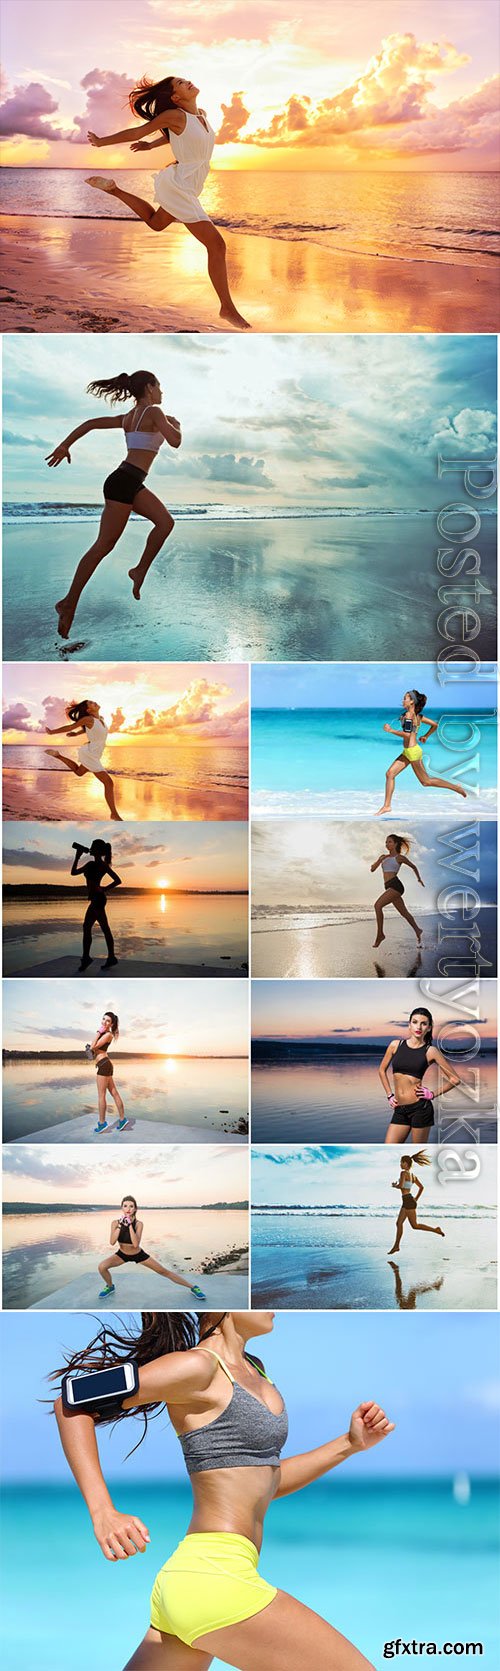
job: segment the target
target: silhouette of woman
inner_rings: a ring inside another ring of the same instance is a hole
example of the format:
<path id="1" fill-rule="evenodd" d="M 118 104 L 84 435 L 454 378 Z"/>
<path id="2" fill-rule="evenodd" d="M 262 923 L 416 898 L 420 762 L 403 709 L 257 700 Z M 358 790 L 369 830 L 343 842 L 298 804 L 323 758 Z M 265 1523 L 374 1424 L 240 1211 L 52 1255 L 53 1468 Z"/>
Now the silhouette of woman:
<path id="1" fill-rule="evenodd" d="M 100 967 L 105 970 L 117 965 L 118 960 L 115 955 L 114 941 L 107 918 L 107 894 L 121 885 L 121 879 L 111 867 L 112 850 L 111 844 L 100 839 L 95 839 L 89 848 L 78 842 L 72 843 L 75 853 L 70 875 L 84 875 L 89 902 L 84 918 L 82 958 L 77 972 L 84 972 L 94 960 L 90 956 L 93 925 L 98 922 L 104 936 L 108 955 L 106 962 Z M 106 888 L 102 885 L 106 873 L 111 879 Z M 84 863 L 80 862 L 84 854 L 91 855 Z"/>

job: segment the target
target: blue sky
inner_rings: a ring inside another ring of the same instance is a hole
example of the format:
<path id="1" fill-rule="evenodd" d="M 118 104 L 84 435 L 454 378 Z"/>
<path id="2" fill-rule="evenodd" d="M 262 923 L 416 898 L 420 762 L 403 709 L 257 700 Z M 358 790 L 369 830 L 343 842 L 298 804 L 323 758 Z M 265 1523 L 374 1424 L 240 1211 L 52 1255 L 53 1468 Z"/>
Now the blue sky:
<path id="1" fill-rule="evenodd" d="M 252 1150 L 252 1199 L 255 1206 L 280 1205 L 328 1206 L 335 1205 L 365 1209 L 367 1214 L 373 1209 L 390 1207 L 400 1199 L 392 1190 L 392 1182 L 398 1175 L 398 1164 L 390 1148 L 378 1145 L 328 1145 L 312 1144 L 296 1146 L 282 1144 Z M 418 1171 L 425 1188 L 424 1200 L 431 1206 L 460 1207 L 489 1206 L 496 1204 L 496 1153 L 486 1146 L 479 1145 L 470 1150 L 461 1149 L 462 1173 L 450 1154 L 441 1159 L 442 1151 L 430 1151 L 430 1165 Z"/>
<path id="2" fill-rule="evenodd" d="M 43 457 L 84 418 L 101 416 L 110 408 L 85 393 L 89 380 L 145 366 L 160 376 L 166 409 L 180 418 L 185 439 L 179 453 L 165 446 L 154 468 L 155 490 L 175 504 L 243 504 L 253 509 L 290 504 L 354 506 L 359 510 L 437 508 L 446 505 L 460 490 L 460 473 L 437 477 L 438 452 L 450 458 L 493 456 L 496 429 L 496 345 L 493 336 L 360 335 L 331 338 L 276 335 L 244 339 L 110 334 L 98 337 L 7 338 L 4 345 L 4 493 L 7 501 L 99 502 L 103 478 L 122 457 L 119 434 L 92 434 L 74 446 L 71 465 L 49 471 Z"/>
<path id="3" fill-rule="evenodd" d="M 252 708 L 341 708 L 400 708 L 402 697 L 411 688 L 427 694 L 427 710 L 434 717 L 434 708 L 441 712 L 486 709 L 496 706 L 495 668 L 489 663 L 479 665 L 477 672 L 465 663 L 455 666 L 453 679 L 440 677 L 436 664 L 428 662 L 395 662 L 389 663 L 312 663 L 260 664 L 252 666 L 251 693 Z"/>
<path id="4" fill-rule="evenodd" d="M 287 1454 L 306 1449 L 344 1431 L 352 1409 L 364 1398 L 377 1397 L 397 1423 L 396 1434 L 370 1456 L 356 1459 L 345 1478 L 374 1481 L 380 1477 L 445 1476 L 459 1469 L 490 1476 L 498 1454 L 498 1415 L 500 1400 L 499 1318 L 491 1314 L 297 1314 L 279 1314 L 273 1334 L 260 1347 L 269 1372 L 286 1395 L 291 1425 Z M 4 1476 L 6 1480 L 66 1482 L 69 1478 L 53 1421 L 40 1401 L 49 1395 L 45 1376 L 62 1362 L 63 1350 L 81 1348 L 95 1333 L 94 1317 L 76 1314 L 13 1314 L 1 1316 L 2 1357 L 9 1362 L 9 1375 L 4 1378 Z M 179 1448 L 164 1418 L 153 1423 L 144 1446 L 126 1463 L 126 1478 L 159 1480 L 183 1474 Z M 102 1455 L 109 1479 L 118 1477 L 134 1430 L 128 1427 L 102 1437 Z"/>

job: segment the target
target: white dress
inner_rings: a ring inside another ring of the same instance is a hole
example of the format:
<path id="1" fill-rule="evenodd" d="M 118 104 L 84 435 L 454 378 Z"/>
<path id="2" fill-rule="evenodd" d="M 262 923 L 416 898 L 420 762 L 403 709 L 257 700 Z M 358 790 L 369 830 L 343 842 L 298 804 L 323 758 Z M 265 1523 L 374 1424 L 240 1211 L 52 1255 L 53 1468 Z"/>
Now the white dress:
<path id="1" fill-rule="evenodd" d="M 100 716 L 95 716 L 90 730 L 87 735 L 87 740 L 79 749 L 78 754 L 79 762 L 89 771 L 101 769 L 101 759 L 108 735 L 108 728 Z"/>
<path id="2" fill-rule="evenodd" d="M 170 144 L 176 159 L 175 164 L 168 166 L 153 177 L 156 200 L 162 208 L 182 224 L 193 224 L 201 220 L 210 221 L 209 216 L 199 203 L 199 195 L 207 178 L 216 135 L 209 124 L 205 127 L 196 115 L 186 112 L 186 125 L 181 135 L 170 132 Z"/>

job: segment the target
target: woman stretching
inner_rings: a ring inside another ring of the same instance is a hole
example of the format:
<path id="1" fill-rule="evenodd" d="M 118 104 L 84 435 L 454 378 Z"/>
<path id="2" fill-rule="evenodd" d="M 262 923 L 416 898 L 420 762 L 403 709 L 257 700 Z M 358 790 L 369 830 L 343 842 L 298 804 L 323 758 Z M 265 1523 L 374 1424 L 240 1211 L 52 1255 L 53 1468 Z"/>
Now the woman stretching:
<path id="1" fill-rule="evenodd" d="M 439 1094 L 445 1094 L 460 1084 L 459 1075 L 451 1069 L 443 1055 L 433 1043 L 433 1016 L 427 1008 L 419 1007 L 411 1011 L 406 1039 L 392 1040 L 385 1053 L 379 1068 L 379 1076 L 392 1111 L 391 1119 L 385 1138 L 385 1144 L 401 1144 L 410 1136 L 419 1147 L 428 1140 L 430 1130 L 434 1122 L 433 1093 L 423 1082 L 426 1071 L 432 1064 L 436 1065 L 445 1081 L 439 1088 Z M 393 1088 L 389 1078 L 390 1068 L 393 1074 Z"/>
<path id="2" fill-rule="evenodd" d="M 93 1041 L 89 1048 L 96 1065 L 98 1101 L 98 1124 L 94 1129 L 96 1134 L 100 1134 L 109 1128 L 106 1116 L 106 1100 L 107 1092 L 112 1097 L 118 1111 L 119 1117 L 116 1128 L 120 1132 L 127 1124 L 123 1101 L 115 1085 L 113 1064 L 108 1054 L 108 1048 L 119 1036 L 118 1016 L 109 1011 L 104 1014 L 101 1024 Z"/>
<path id="3" fill-rule="evenodd" d="M 396 1222 L 396 1233 L 394 1245 L 388 1252 L 392 1254 L 399 1251 L 404 1228 L 407 1222 L 412 1230 L 436 1234 L 443 1237 L 445 1233 L 440 1227 L 430 1226 L 417 1221 L 417 1205 L 424 1188 L 420 1179 L 413 1174 L 413 1165 L 426 1166 L 430 1164 L 430 1159 L 420 1150 L 413 1156 L 403 1155 L 400 1164 L 400 1174 L 398 1180 L 392 1183 L 392 1187 L 401 1191 L 402 1203 Z M 413 1187 L 416 1191 L 415 1197 L 413 1193 Z"/>
<path id="4" fill-rule="evenodd" d="M 418 869 L 407 857 L 410 847 L 410 841 L 396 834 L 392 834 L 387 837 L 385 845 L 386 849 L 370 867 L 372 874 L 381 866 L 384 880 L 384 890 L 374 904 L 377 927 L 377 937 L 373 944 L 376 949 L 385 938 L 384 925 L 384 909 L 390 905 L 403 917 L 408 921 L 414 932 L 420 945 L 423 931 L 409 912 L 403 902 L 404 886 L 398 874 L 403 864 L 413 872 L 421 886 L 425 885 Z"/>
<path id="5" fill-rule="evenodd" d="M 357 1453 L 369 1451 L 395 1430 L 378 1403 L 363 1401 L 353 1413 L 346 1433 L 305 1453 L 279 1460 L 289 1432 L 284 1398 L 266 1374 L 263 1362 L 247 1349 L 251 1337 L 268 1335 L 273 1328 L 273 1312 L 242 1311 L 194 1318 L 189 1314 L 142 1313 L 142 1325 L 137 1334 L 102 1327 L 88 1347 L 67 1360 L 65 1371 L 88 1371 L 136 1360 L 139 1372 L 139 1392 L 124 1399 L 118 1415 L 66 1414 L 59 1397 L 54 1410 L 65 1455 L 89 1510 L 97 1541 L 107 1561 L 124 1560 L 146 1550 L 151 1536 L 137 1515 L 115 1510 L 100 1467 L 96 1428 L 100 1421 L 141 1416 L 145 1434 L 150 1416 L 166 1408 L 184 1456 L 193 1491 L 193 1511 L 186 1536 L 158 1573 L 151 1598 L 150 1627 L 124 1671 L 207 1671 L 214 1657 L 242 1671 L 302 1671 L 305 1665 L 327 1671 L 374 1671 L 362 1654 L 322 1617 L 259 1575 L 258 1564 L 265 1516 L 271 1501 L 303 1489 Z M 314 1363 L 311 1373 L 321 1380 L 323 1365 Z"/>
<path id="6" fill-rule="evenodd" d="M 403 710 L 401 717 L 401 730 L 385 724 L 383 728 L 385 732 L 402 738 L 405 746 L 386 773 L 386 787 L 384 803 L 375 816 L 390 812 L 396 777 L 410 765 L 419 782 L 426 787 L 440 787 L 455 792 L 466 799 L 467 791 L 461 786 L 441 777 L 429 777 L 423 763 L 423 753 L 421 745 L 438 729 L 438 722 L 430 719 L 425 720 L 428 729 L 421 737 L 421 743 L 418 742 L 418 733 L 423 722 L 421 717 L 427 701 L 427 696 L 414 690 L 406 692 L 402 700 Z"/>
<path id="7" fill-rule="evenodd" d="M 80 560 L 67 594 L 55 604 L 58 620 L 58 634 L 67 640 L 81 594 L 102 561 L 115 547 L 127 524 L 132 511 L 153 524 L 138 564 L 128 571 L 135 599 L 139 600 L 142 586 L 150 567 L 174 527 L 174 520 L 162 502 L 143 485 L 155 457 L 165 440 L 174 448 L 181 447 L 181 427 L 174 417 L 165 415 L 161 410 L 162 392 L 155 374 L 146 370 L 139 371 L 90 382 L 87 391 L 114 404 L 132 398 L 135 405 L 122 416 L 118 415 L 86 420 L 71 432 L 46 458 L 49 468 L 56 467 L 65 459 L 71 464 L 70 448 L 76 440 L 95 430 L 119 429 L 123 431 L 127 457 L 105 480 L 103 490 L 105 504 L 97 539 Z"/>
<path id="8" fill-rule="evenodd" d="M 144 77 L 128 96 L 133 116 L 143 118 L 142 128 L 126 128 L 103 138 L 90 131 L 87 138 L 97 148 L 124 143 L 134 152 L 147 151 L 169 144 L 176 161 L 154 175 L 154 189 L 158 208 L 119 187 L 113 179 L 96 176 L 88 177 L 87 184 L 119 199 L 154 232 L 161 232 L 174 223 L 184 224 L 190 232 L 207 249 L 209 277 L 220 302 L 220 317 L 224 322 L 241 329 L 250 329 L 248 323 L 235 307 L 228 285 L 225 240 L 200 204 L 199 197 L 209 171 L 215 136 L 204 111 L 197 107 L 198 88 L 190 81 L 170 75 L 155 83 Z"/>
<path id="9" fill-rule="evenodd" d="M 114 942 L 107 918 L 107 895 L 121 885 L 121 879 L 111 867 L 112 850 L 110 843 L 95 839 L 89 848 L 80 843 L 72 843 L 75 855 L 71 869 L 71 876 L 84 875 L 89 901 L 83 924 L 83 940 L 82 957 L 78 972 L 84 972 L 94 960 L 91 956 L 92 932 L 94 924 L 98 923 L 104 936 L 108 954 L 106 962 L 100 967 L 105 970 L 117 965 Z M 102 881 L 107 873 L 111 877 L 110 883 L 104 888 Z M 80 862 L 84 854 L 90 854 L 84 865 Z"/>
<path id="10" fill-rule="evenodd" d="M 109 1256 L 105 1257 L 98 1267 L 99 1273 L 106 1284 L 98 1297 L 106 1298 L 116 1290 L 110 1276 L 110 1269 L 126 1262 L 138 1264 L 145 1264 L 156 1273 L 185 1288 L 199 1299 L 204 1299 L 205 1296 L 199 1286 L 191 1284 L 179 1275 L 166 1268 L 153 1257 L 145 1253 L 140 1246 L 144 1225 L 137 1218 L 137 1203 L 132 1196 L 122 1199 L 120 1216 L 112 1221 L 110 1239 L 111 1247 L 116 1250 Z"/>
<path id="11" fill-rule="evenodd" d="M 105 798 L 112 820 L 121 821 L 116 805 L 113 781 L 110 773 L 102 768 L 101 758 L 108 735 L 108 728 L 100 714 L 99 703 L 89 700 L 69 704 L 66 708 L 68 723 L 57 727 L 46 727 L 47 733 L 53 735 L 62 733 L 68 737 L 83 735 L 87 741 L 79 748 L 78 762 L 54 749 L 46 749 L 46 753 L 61 762 L 70 771 L 80 777 L 92 772 L 103 785 Z"/>

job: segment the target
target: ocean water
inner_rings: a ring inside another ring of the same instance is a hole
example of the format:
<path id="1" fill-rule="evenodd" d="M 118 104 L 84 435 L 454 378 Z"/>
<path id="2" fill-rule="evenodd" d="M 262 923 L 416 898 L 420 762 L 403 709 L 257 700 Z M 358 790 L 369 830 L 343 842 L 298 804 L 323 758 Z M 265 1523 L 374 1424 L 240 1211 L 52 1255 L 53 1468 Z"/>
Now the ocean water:
<path id="1" fill-rule="evenodd" d="M 112 1212 L 97 1208 L 86 1212 L 57 1210 L 49 1212 L 11 1213 L 3 1212 L 3 1305 L 5 1309 L 24 1309 L 45 1298 L 87 1272 L 96 1271 L 96 1304 L 101 1282 L 96 1266 L 108 1251 Z M 248 1245 L 248 1219 L 245 1210 L 161 1209 L 147 1207 L 143 1213 L 144 1230 L 142 1242 L 143 1249 L 183 1276 L 200 1269 L 203 1260 Z M 115 1277 L 118 1306 L 120 1272 L 118 1268 Z M 158 1301 L 161 1305 L 161 1279 L 158 1275 Z"/>
<path id="2" fill-rule="evenodd" d="M 374 515 L 320 505 L 301 510 L 284 507 L 257 513 L 245 507 L 197 504 L 176 510 L 169 480 L 157 472 L 153 487 L 179 517 L 167 547 L 151 568 L 139 608 L 131 600 L 127 571 L 140 551 L 144 530 L 133 517 L 119 543 L 94 576 L 80 603 L 68 647 L 57 637 L 54 604 L 65 592 L 78 559 L 95 538 L 100 506 L 79 504 L 77 486 L 74 503 L 6 505 L 4 528 L 4 658 L 12 660 L 96 659 L 242 661 L 392 660 L 396 646 L 404 645 L 407 658 L 432 660 L 442 646 L 435 627 L 439 612 L 435 513 L 392 510 Z M 484 660 L 495 657 L 495 517 L 486 514 L 481 529 L 481 572 L 489 589 L 480 602 L 481 629 L 473 647 Z M 418 610 L 412 576 L 419 573 Z"/>
<path id="3" fill-rule="evenodd" d="M 349 673 L 346 669 L 346 706 L 341 709 L 252 709 L 252 809 L 255 816 L 291 813 L 349 816 L 374 814 L 384 797 L 386 771 L 402 750 L 402 740 L 383 732 L 384 723 L 399 726 L 398 710 L 349 708 Z M 441 740 L 443 725 L 423 747 L 423 762 L 429 774 L 445 776 L 467 788 L 473 814 L 493 815 L 496 803 L 496 719 L 492 686 L 492 704 L 485 703 L 484 712 L 468 713 L 465 699 L 463 712 L 447 714 L 445 694 L 442 713 L 446 726 L 445 741 Z M 410 767 L 396 781 L 393 804 L 396 814 L 464 814 L 464 799 L 443 789 L 424 790 Z M 430 707 L 431 718 L 439 717 Z"/>
<path id="4" fill-rule="evenodd" d="M 431 1197 L 437 1193 L 428 1186 L 417 1211 L 420 1222 L 444 1227 L 445 1238 L 416 1232 L 406 1225 L 399 1254 L 390 1260 L 387 1255 L 393 1243 L 398 1208 L 356 1208 L 342 1203 L 327 1209 L 259 1208 L 256 1200 L 252 1214 L 252 1305 L 296 1310 L 495 1310 L 497 1306 L 497 1262 L 496 1215 L 490 1207 L 453 1208 L 442 1197 L 435 1203 Z"/>
<path id="5" fill-rule="evenodd" d="M 169 1142 L 169 1125 L 182 1124 L 204 1134 L 206 1141 L 218 1139 L 227 1128 L 232 1129 L 248 1111 L 248 1067 L 245 1059 L 120 1059 L 119 1047 L 113 1051 L 116 1083 L 123 1097 L 127 1113 L 136 1123 L 136 1138 L 141 1142 L 141 1122 L 143 1118 L 156 1125 L 158 1142 Z M 89 1128 L 94 1125 L 97 1102 L 94 1067 L 83 1059 L 81 1064 L 54 1055 L 53 1061 L 7 1061 L 3 1069 L 3 1135 L 5 1143 L 36 1136 L 37 1132 L 51 1130 L 56 1138 L 59 1124 L 89 1115 Z"/>
<path id="6" fill-rule="evenodd" d="M 323 1052 L 315 1059 L 312 1051 L 274 1047 L 267 1059 L 263 1045 L 252 1067 L 252 1138 L 255 1143 L 279 1142 L 374 1143 L 383 1141 L 388 1125 L 388 1107 L 377 1075 L 383 1051 L 344 1054 Z M 489 1054 L 479 1054 L 472 1066 L 457 1064 L 457 1071 L 461 1073 L 462 1085 L 435 1103 L 436 1126 L 432 1128 L 429 1141 L 435 1143 L 440 1120 L 440 1141 L 447 1141 L 447 1130 L 453 1130 L 453 1141 L 465 1141 L 467 1134 L 463 1127 L 453 1128 L 453 1122 L 463 1119 L 480 1135 L 482 1141 L 497 1142 L 497 1081 L 496 1060 Z M 426 1075 L 426 1084 L 434 1088 L 437 1082 L 435 1072 Z M 474 1073 L 478 1075 L 478 1087 L 474 1081 Z"/>
<path id="7" fill-rule="evenodd" d="M 248 904 L 245 895 L 199 895 L 123 894 L 119 891 L 109 899 L 108 916 L 119 964 L 113 976 L 127 975 L 127 963 L 136 965 L 129 973 L 166 973 L 170 963 L 180 963 L 189 975 L 202 974 L 205 966 L 227 975 L 243 974 L 247 956 L 247 926 Z M 70 959 L 76 968 L 54 967 L 50 972 L 56 974 L 75 972 L 81 951 L 82 924 L 86 906 L 86 899 L 79 892 L 74 899 L 50 900 L 48 904 L 40 898 L 4 898 L 3 917 L 4 974 L 38 973 L 40 966 L 50 960 L 56 965 L 63 959 Z M 93 957 L 92 974 L 97 974 L 106 954 L 103 937 L 98 927 L 93 938 Z"/>
<path id="8" fill-rule="evenodd" d="M 212 171 L 203 190 L 203 207 L 222 229 L 294 241 L 304 239 L 331 249 L 433 261 L 492 267 L 499 250 L 500 223 L 495 200 L 495 177 L 488 173 L 314 172 Z M 124 205 L 86 186 L 86 169 L 6 169 L 2 171 L 2 201 L 3 213 L 70 218 L 133 219 Z M 125 189 L 153 201 L 153 174 L 159 167 L 155 158 L 151 170 L 119 170 L 119 184 Z"/>
<path id="9" fill-rule="evenodd" d="M 342 1483 L 338 1477 L 273 1504 L 268 1513 L 260 1566 L 263 1576 L 327 1618 L 378 1667 L 383 1667 L 383 1644 L 395 1638 L 484 1643 L 484 1671 L 493 1671 L 500 1650 L 496 1601 L 498 1570 L 498 1498 L 495 1480 L 473 1481 L 470 1499 L 466 1506 L 455 1501 L 451 1479 L 435 1481 L 411 1477 L 416 1461 L 410 1457 L 408 1478 L 369 1485 Z M 149 1596 L 156 1572 L 186 1530 L 190 1513 L 190 1489 L 168 1478 L 156 1484 L 134 1482 L 127 1490 L 126 1475 L 112 1491 L 118 1508 L 138 1513 L 148 1526 L 153 1540 L 145 1555 L 110 1569 L 95 1543 L 86 1510 L 74 1486 L 9 1486 L 4 1493 L 4 1517 L 10 1533 L 3 1542 L 3 1629 L 7 1671 L 67 1671 L 69 1641 L 73 1671 L 120 1671 L 147 1629 Z M 425 1582 L 394 1583 L 400 1569 L 402 1528 L 411 1528 L 412 1546 L 425 1551 Z M 213 1659 L 212 1671 L 222 1671 L 222 1661 Z M 28 1570 L 30 1606 L 25 1605 Z M 360 1602 L 360 1568 L 362 1572 L 362 1606 Z"/>
<path id="10" fill-rule="evenodd" d="M 113 775 L 117 807 L 123 819 L 133 821 L 172 819 L 179 820 L 243 820 L 247 817 L 248 795 L 247 747 L 223 744 L 184 743 L 159 745 L 148 740 L 124 745 L 111 738 L 104 749 L 101 765 Z M 80 779 L 46 753 L 47 746 L 57 748 L 74 760 L 78 758 L 77 749 L 62 736 L 45 745 L 3 745 L 3 819 L 67 820 L 76 815 L 82 820 L 94 819 L 100 806 L 105 810 L 103 787 L 92 773 Z"/>

